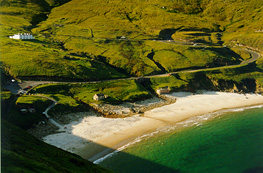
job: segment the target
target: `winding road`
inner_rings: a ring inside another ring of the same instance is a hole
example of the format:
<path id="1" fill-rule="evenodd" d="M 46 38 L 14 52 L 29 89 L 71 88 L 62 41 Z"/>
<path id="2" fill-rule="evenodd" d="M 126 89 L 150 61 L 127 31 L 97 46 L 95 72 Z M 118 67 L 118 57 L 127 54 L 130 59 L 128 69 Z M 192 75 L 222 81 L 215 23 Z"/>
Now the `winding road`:
<path id="1" fill-rule="evenodd" d="M 207 71 L 221 69 L 232 68 L 241 66 L 246 65 L 255 61 L 259 59 L 261 56 L 260 54 L 252 50 L 242 49 L 250 53 L 251 57 L 251 58 L 245 61 L 243 61 L 239 64 L 235 65 L 229 65 L 218 67 L 209 68 L 205 68 L 193 70 L 185 70 L 156 75 L 152 75 L 144 76 L 143 78 L 163 77 L 169 76 L 174 74 L 183 73 L 191 73 L 203 71 Z M 124 80 L 130 79 L 130 80 L 134 79 L 138 79 L 140 77 L 131 77 L 129 78 L 112 79 L 106 80 L 97 81 L 77 82 L 68 82 L 48 81 L 24 81 L 20 83 L 18 82 L 13 82 L 6 85 L 5 88 L 10 90 L 13 94 L 17 94 L 22 88 L 27 88 L 25 87 L 31 86 L 33 87 L 38 85 L 54 83 L 94 83 L 104 81 Z M 58 102 L 55 100 L 51 98 L 44 96 L 40 95 L 36 95 L 48 99 L 54 102 L 48 107 L 43 113 L 49 120 L 52 124 L 59 128 L 63 128 L 63 125 L 60 124 L 53 119 L 48 115 L 48 111 L 55 106 Z M 171 43 L 171 41 L 166 41 L 167 43 Z M 177 44 L 179 43 L 174 43 Z"/>
<path id="2" fill-rule="evenodd" d="M 242 49 L 250 53 L 252 58 L 249 59 L 245 61 L 243 61 L 239 64 L 233 65 L 229 65 L 217 67 L 208 68 L 204 68 L 193 70 L 183 70 L 175 72 L 169 72 L 169 73 L 153 75 L 143 76 L 143 78 L 165 77 L 175 74 L 182 73 L 191 73 L 203 71 L 208 71 L 220 69 L 232 68 L 242 66 L 253 62 L 259 59 L 261 56 L 260 54 L 252 50 Z M 137 79 L 140 77 L 129 77 L 131 78 L 126 78 L 112 79 L 96 81 L 78 82 L 68 82 L 48 81 L 27 81 L 10 83 L 5 86 L 5 88 L 10 90 L 13 94 L 17 94 L 19 91 L 20 90 L 29 86 L 31 86 L 33 87 L 38 85 L 54 83 L 95 83 L 105 81 L 124 80 L 128 80 Z M 171 44 L 173 44 L 173 42 L 174 41 L 160 40 L 158 41 L 165 42 Z M 201 47 L 204 45 L 197 45 Z M 181 44 L 176 42 L 175 44 Z"/>
<path id="3" fill-rule="evenodd" d="M 48 111 L 55 106 L 58 102 L 55 100 L 51 98 L 45 96 L 39 95 L 35 95 L 37 96 L 45 98 L 50 100 L 54 102 L 45 110 L 46 111 L 42 113 L 46 116 L 46 119 L 47 117 L 49 121 L 54 125 L 59 128 L 63 128 L 63 126 L 57 122 L 48 115 Z"/>

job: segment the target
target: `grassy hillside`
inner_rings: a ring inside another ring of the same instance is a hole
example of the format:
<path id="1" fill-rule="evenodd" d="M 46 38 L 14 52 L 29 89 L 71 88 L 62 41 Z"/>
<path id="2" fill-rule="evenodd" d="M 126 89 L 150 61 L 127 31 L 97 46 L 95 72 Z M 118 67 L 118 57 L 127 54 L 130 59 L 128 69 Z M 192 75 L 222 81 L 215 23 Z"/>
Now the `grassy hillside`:
<path id="1" fill-rule="evenodd" d="M 110 172 L 97 165 L 95 165 L 87 161 L 76 155 L 67 152 L 45 143 L 35 138 L 27 133 L 23 130 L 11 124 L 4 120 L 2 120 L 1 123 L 1 172 Z"/>
<path id="2" fill-rule="evenodd" d="M 1 0 L 3 35 L 5 36 L 20 32 L 32 32 L 36 39 L 35 41 L 15 41 L 3 37 L 1 43 L 2 62 L 7 73 L 12 76 L 24 79 L 32 77 L 53 80 L 94 80 L 124 77 L 128 75 L 138 76 L 175 71 L 179 69 L 187 69 L 236 63 L 241 59 L 235 52 L 220 50 L 215 47 L 208 49 L 195 49 L 188 45 L 180 46 L 154 40 L 174 40 L 203 43 L 207 46 L 215 46 L 237 42 L 262 49 L 262 32 L 254 32 L 263 30 L 261 25 L 263 17 L 262 3 L 255 0 L 245 1 L 239 0 L 226 2 L 222 0 L 193 0 L 189 1 L 183 0 L 172 1 L 168 0 L 156 0 L 152 1 L 140 0 L 109 1 L 101 0 L 96 1 L 90 0 L 48 0 L 34 1 L 25 0 L 21 1 Z"/>
<path id="3" fill-rule="evenodd" d="M 29 32 L 34 26 L 36 24 L 46 19 L 48 14 L 53 7 L 61 5 L 64 3 L 68 2 L 70 0 L 21 0 L 17 1 L 11 0 L 0 0 L 0 19 L 1 28 L 0 33 L 3 35 L 7 34 L 11 34 L 15 32 Z"/>
<path id="4" fill-rule="evenodd" d="M 58 36 L 65 37 L 71 33 L 66 32 L 68 27 L 77 25 L 74 30 L 86 31 L 87 32 L 86 37 L 92 37 L 113 38 L 124 35 L 128 38 L 147 38 L 147 36 L 158 36 L 160 30 L 169 28 L 180 27 L 195 27 L 201 29 L 201 28 L 212 29 L 213 25 L 208 22 L 196 16 L 192 16 L 182 13 L 173 13 L 168 10 L 177 4 L 168 0 L 154 1 L 123 0 L 125 1 L 101 1 L 103 0 L 95 1 L 90 0 L 88 1 L 84 1 L 72 0 L 72 1 L 62 6 L 53 9 L 47 21 L 41 24 L 41 27 L 36 29 L 35 31 L 41 31 L 45 30 L 47 34 L 56 33 Z"/>
<path id="5" fill-rule="evenodd" d="M 261 29 L 262 17 L 262 8 L 263 2 L 255 0 L 250 0 L 245 2 L 242 0 L 229 1 L 219 0 L 214 1 L 208 0 L 196 0 L 188 1 L 182 0 L 172 1 L 168 0 L 142 1 L 135 0 L 113 1 L 86 1 L 72 0 L 71 2 L 53 9 L 47 21 L 43 22 L 40 27 L 35 29 L 36 32 L 44 31 L 48 35 L 55 34 L 57 38 L 61 38 L 75 35 L 76 31 L 80 31 L 78 35 L 87 38 L 91 37 L 114 38 L 123 35 L 130 39 L 141 38 L 158 37 L 162 30 L 169 29 L 176 31 L 191 30 L 195 31 L 199 30 L 206 31 L 225 31 L 229 32 L 238 31 L 253 32 Z M 70 34 L 68 30 L 74 30 Z"/>
<path id="6" fill-rule="evenodd" d="M 222 44 L 224 41 L 229 44 L 237 35 L 232 32 L 250 32 L 249 36 L 243 38 L 241 42 L 247 42 L 247 45 L 259 47 L 262 40 L 259 33 L 253 32 L 259 30 L 262 22 L 262 2 L 258 2 L 253 0 L 247 2 L 239 1 L 228 1 L 226 6 L 224 1 L 197 0 L 187 1 L 182 0 L 174 1 L 163 0 L 161 1 L 95 1 L 73 1 L 64 5 L 53 9 L 47 21 L 41 23 L 40 27 L 36 28 L 33 32 L 44 34 L 49 38 L 63 43 L 66 48 L 73 52 L 77 51 L 95 55 L 100 55 L 104 56 L 109 64 L 124 69 L 128 73 L 134 75 L 144 75 L 168 71 L 173 71 L 179 68 L 204 67 L 208 65 L 215 64 L 220 57 L 221 61 L 226 61 L 231 62 L 231 57 L 221 60 L 234 52 L 224 52 L 223 57 L 218 56 L 217 53 L 210 50 L 199 52 L 194 52 L 190 49 L 191 54 L 195 56 L 195 62 L 192 57 L 179 50 L 167 51 L 168 44 L 164 45 L 142 41 L 145 39 L 168 39 L 187 40 L 195 42 Z M 129 41 L 122 40 L 114 41 L 118 37 L 125 36 Z M 255 35 L 250 42 L 248 38 L 253 34 Z M 155 58 L 149 58 L 150 53 L 154 54 Z M 216 34 L 223 31 L 227 34 Z M 228 33 L 234 37 L 229 39 Z M 255 43 L 250 43 L 253 39 Z M 161 52 L 159 47 L 163 47 Z M 70 7 L 70 11 L 66 10 Z M 74 14 L 79 13 L 79 15 Z"/>
<path id="7" fill-rule="evenodd" d="M 87 104 L 92 103 L 104 103 L 102 102 L 118 103 L 126 101 L 134 101 L 141 98 L 145 98 L 150 97 L 150 94 L 139 84 L 133 80 L 120 80 L 118 81 L 106 81 L 97 83 L 77 84 L 52 84 L 42 85 L 38 87 L 34 88 L 29 92 L 34 93 L 43 93 L 47 94 L 51 97 L 58 101 L 63 100 L 59 97 L 56 97 L 56 94 L 67 96 L 83 102 Z M 97 93 L 103 93 L 109 97 L 105 100 L 97 101 L 93 100 L 93 96 Z"/>
<path id="8" fill-rule="evenodd" d="M 104 63 L 89 56 L 80 56 L 77 54 L 71 54 L 63 49 L 63 48 L 59 43 L 55 43 L 42 37 L 40 37 L 35 40 L 26 41 L 14 40 L 7 38 L 8 35 L 12 35 L 18 33 L 31 32 L 31 29 L 35 27 L 35 24 L 46 19 L 51 9 L 64 3 L 68 2 L 68 0 L 23 0 L 19 1 L 3 0 L 0 3 L 0 12 L 1 36 L 0 41 L 1 63 L 1 67 L 3 71 L 11 76 L 22 79 L 30 79 L 35 78 L 49 80 L 96 80 L 125 77 L 125 76 L 112 67 Z"/>
<path id="9" fill-rule="evenodd" d="M 52 45 L 52 44 L 40 39 L 36 40 L 25 41 L 8 39 L 9 38 L 3 38 L 0 43 L 1 47 L 1 60 L 3 65 L 3 69 L 7 72 L 12 76 L 17 77 L 21 79 L 31 79 L 36 76 L 38 79 L 53 80 L 92 80 L 126 77 L 122 74 L 106 64 L 90 57 L 86 56 L 82 57 L 68 54 L 62 49 L 57 45 Z"/>

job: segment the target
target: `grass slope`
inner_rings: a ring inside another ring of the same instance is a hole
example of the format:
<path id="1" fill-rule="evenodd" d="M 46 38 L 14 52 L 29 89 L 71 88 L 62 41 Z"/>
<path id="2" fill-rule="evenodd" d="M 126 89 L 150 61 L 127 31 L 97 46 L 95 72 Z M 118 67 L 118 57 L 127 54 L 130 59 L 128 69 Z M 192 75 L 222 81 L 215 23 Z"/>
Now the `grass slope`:
<path id="1" fill-rule="evenodd" d="M 4 35 L 13 34 L 17 31 L 32 31 L 37 38 L 37 42 L 19 42 L 3 38 L 1 42 L 2 61 L 7 73 L 20 78 L 32 77 L 45 78 L 56 80 L 61 79 L 80 80 L 78 79 L 95 80 L 124 77 L 128 75 L 138 76 L 175 71 L 179 69 L 213 66 L 233 63 L 241 57 L 233 56 L 231 51 L 221 53 L 213 49 L 200 50 L 185 46 L 187 50 L 183 48 L 160 43 L 154 43 L 153 39 L 171 39 L 198 42 L 213 45 L 229 44 L 234 41 L 262 49 L 262 41 L 261 32 L 254 32 L 262 29 L 262 3 L 255 0 L 243 2 L 242 0 L 228 1 L 226 6 L 224 0 L 193 0 L 189 1 L 181 0 L 174 1 L 166 0 L 142 1 L 136 0 L 112 1 L 73 0 L 65 4 L 66 0 L 50 0 L 32 1 L 25 0 L 16 2 L 9 0 L 1 0 Z M 32 21 L 39 14 L 48 14 L 47 20 Z M 127 39 L 118 39 L 123 35 Z M 37 27 L 33 25 L 40 22 Z"/>
<path id="2" fill-rule="evenodd" d="M 0 19 L 1 28 L 0 33 L 3 35 L 7 34 L 11 34 L 15 32 L 28 32 L 38 23 L 46 19 L 48 14 L 53 7 L 61 5 L 69 1 L 70 0 L 21 0 L 17 1 L 11 0 L 0 0 Z"/>
<path id="3" fill-rule="evenodd" d="M 42 85 L 32 89 L 30 92 L 35 93 L 43 93 L 47 94 L 60 102 L 61 101 L 60 97 L 55 98 L 56 94 L 60 94 L 61 96 L 65 96 L 70 97 L 83 102 L 87 104 L 94 103 L 104 103 L 102 102 L 111 103 L 120 103 L 126 101 L 134 101 L 139 99 L 146 98 L 150 97 L 150 95 L 145 88 L 138 83 L 133 80 L 121 80 L 117 81 L 106 81 L 97 83 L 77 84 L 52 84 Z M 93 96 L 99 93 L 103 93 L 109 97 L 105 100 L 97 101 L 93 100 Z M 69 100 L 65 101 L 68 102 Z M 62 103 L 63 104 L 66 102 Z"/>
<path id="4" fill-rule="evenodd" d="M 1 123 L 1 172 L 111 172 L 104 169 L 99 166 L 87 161 L 76 155 L 67 152 L 45 143 L 33 137 L 27 133 L 23 130 L 11 124 L 4 120 L 2 120 Z"/>
<path id="5" fill-rule="evenodd" d="M 61 80 L 93 80 L 124 77 L 126 76 L 117 71 L 113 68 L 104 63 L 86 56 L 82 57 L 71 55 L 67 55 L 69 54 L 61 49 L 56 45 L 53 45 L 45 41 L 38 40 L 26 41 L 16 40 L 12 40 L 4 37 L 1 41 L 1 60 L 3 64 L 4 70 L 12 76 L 17 77 L 21 79 L 26 78 L 31 78 L 35 77 L 52 80 L 52 79 Z"/>

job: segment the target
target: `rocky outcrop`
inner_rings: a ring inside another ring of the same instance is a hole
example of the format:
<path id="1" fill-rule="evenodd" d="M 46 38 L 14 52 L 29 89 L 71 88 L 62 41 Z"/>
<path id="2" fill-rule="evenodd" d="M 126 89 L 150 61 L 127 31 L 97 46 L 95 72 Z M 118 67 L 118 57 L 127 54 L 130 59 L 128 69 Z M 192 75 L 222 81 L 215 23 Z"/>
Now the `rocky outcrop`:
<path id="1" fill-rule="evenodd" d="M 48 121 L 43 121 L 38 124 L 33 125 L 33 127 L 31 129 L 27 130 L 28 133 L 39 139 L 41 139 L 45 136 L 52 134 L 54 134 L 58 129 L 57 127 Z"/>
<path id="2" fill-rule="evenodd" d="M 92 108 L 96 111 L 103 116 L 108 117 L 125 117 L 130 116 L 132 112 L 130 108 L 127 108 L 122 106 L 106 104 L 93 104 L 95 103 L 91 104 Z"/>
<path id="3" fill-rule="evenodd" d="M 195 92 L 198 90 L 209 90 L 225 92 L 247 93 L 256 93 L 263 94 L 263 87 L 257 80 L 252 77 L 243 78 L 242 80 L 236 80 L 234 77 L 230 79 L 227 79 L 230 77 L 226 77 L 225 79 L 220 78 L 222 79 L 213 78 L 212 75 L 203 73 L 197 73 L 196 75 L 187 85 L 177 89 L 173 90 L 174 91 L 182 91 Z"/>
<path id="4" fill-rule="evenodd" d="M 256 92 L 260 93 L 260 91 L 256 83 L 256 80 L 254 79 L 245 79 L 240 82 L 238 82 L 231 80 L 225 80 L 219 79 L 221 80 L 211 80 L 213 85 L 212 87 L 217 90 L 221 91 L 230 92 L 234 92 L 245 93 Z"/>
<path id="5" fill-rule="evenodd" d="M 255 93 L 260 94 L 262 94 L 263 96 L 263 86 L 258 83 L 257 81 L 256 84 L 256 89 Z"/>
<path id="6" fill-rule="evenodd" d="M 125 103 L 120 105 L 100 104 L 91 104 L 91 105 L 93 108 L 95 110 L 103 116 L 108 117 L 114 118 L 115 117 L 127 117 L 136 114 L 141 114 L 149 110 L 166 105 L 171 104 L 176 102 L 176 98 L 172 97 L 168 97 L 164 95 L 160 95 L 159 97 L 160 97 L 158 101 L 156 102 L 146 104 L 132 103 Z"/>

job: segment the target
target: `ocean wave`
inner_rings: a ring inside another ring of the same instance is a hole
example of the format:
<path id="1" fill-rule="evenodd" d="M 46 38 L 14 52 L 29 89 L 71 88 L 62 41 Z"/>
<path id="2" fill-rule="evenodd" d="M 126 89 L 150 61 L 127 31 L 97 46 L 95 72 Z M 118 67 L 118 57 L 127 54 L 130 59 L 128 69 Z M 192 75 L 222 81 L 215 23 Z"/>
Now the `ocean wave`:
<path id="1" fill-rule="evenodd" d="M 139 142 L 143 140 L 144 139 L 148 138 L 155 135 L 155 134 L 159 133 L 158 129 L 157 131 L 155 131 L 151 133 L 145 134 L 139 137 L 138 137 L 134 140 L 118 148 L 114 151 L 113 152 L 106 155 L 92 162 L 95 164 L 98 164 L 105 160 L 105 159 L 109 158 L 113 156 L 119 152 Z"/>
<path id="2" fill-rule="evenodd" d="M 205 121 L 210 120 L 226 113 L 235 112 L 240 112 L 245 110 L 259 108 L 263 108 L 263 105 L 258 105 L 256 106 L 252 106 L 239 108 L 229 109 L 222 110 L 210 113 L 205 114 L 198 116 L 192 117 L 185 120 L 177 123 L 171 126 L 167 126 L 165 127 L 159 128 L 155 131 L 147 134 L 141 135 L 143 136 L 138 137 L 134 140 L 120 147 L 116 150 L 98 159 L 93 162 L 94 164 L 98 164 L 105 160 L 105 159 L 109 158 L 113 156 L 119 152 L 143 140 L 153 136 L 159 133 L 169 133 L 169 132 L 188 127 L 197 126 L 202 126 Z"/>

